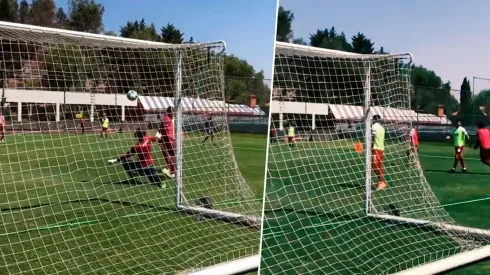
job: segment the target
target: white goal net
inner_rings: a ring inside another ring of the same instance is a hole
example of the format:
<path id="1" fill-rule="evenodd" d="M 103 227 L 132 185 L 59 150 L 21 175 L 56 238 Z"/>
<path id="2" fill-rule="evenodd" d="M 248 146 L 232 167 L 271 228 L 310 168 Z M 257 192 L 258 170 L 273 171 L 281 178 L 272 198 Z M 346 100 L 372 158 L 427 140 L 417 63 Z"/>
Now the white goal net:
<path id="1" fill-rule="evenodd" d="M 224 43 L 172 45 L 154 42 L 72 32 L 17 24 L 0 23 L 0 70 L 1 116 L 5 121 L 0 149 L 0 214 L 2 221 L 0 228 L 0 274 L 171 274 L 192 272 L 239 259 L 249 259 L 258 253 L 261 206 L 242 177 L 233 153 L 224 101 L 223 60 Z M 134 89 L 139 97 L 133 101 L 126 94 Z M 228 268 L 229 273 L 242 269 L 244 265 Z M 174 135 L 168 128 L 174 124 Z"/>
<path id="2" fill-rule="evenodd" d="M 455 226 L 453 220 L 439 203 L 424 176 L 415 151 L 411 149 L 409 134 L 411 128 L 410 91 L 411 55 L 361 55 L 282 43 L 276 43 L 275 67 L 271 108 L 271 142 L 269 147 L 261 260 L 261 274 L 391 274 L 407 270 L 416 274 L 432 274 L 425 269 L 412 270 L 416 267 L 432 267 L 426 264 L 478 248 L 488 243 L 489 232 Z M 449 268 L 441 263 L 439 271 Z M 487 254 L 489 250 L 477 251 Z"/>

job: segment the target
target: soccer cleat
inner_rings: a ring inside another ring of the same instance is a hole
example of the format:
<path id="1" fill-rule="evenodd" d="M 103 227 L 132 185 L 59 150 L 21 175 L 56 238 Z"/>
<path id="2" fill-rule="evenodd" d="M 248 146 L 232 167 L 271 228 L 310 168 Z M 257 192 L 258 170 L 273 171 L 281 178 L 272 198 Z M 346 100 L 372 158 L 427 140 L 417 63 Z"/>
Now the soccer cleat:
<path id="1" fill-rule="evenodd" d="M 455 168 L 450 168 L 452 169 L 448 171 L 452 173 L 456 172 Z"/>
<path id="2" fill-rule="evenodd" d="M 175 174 L 170 172 L 170 170 L 165 168 L 165 169 L 162 170 L 162 171 L 167 177 L 171 178 L 175 178 Z"/>
<path id="3" fill-rule="evenodd" d="M 463 168 L 462 171 L 463 173 L 467 173 L 467 169 L 465 168 Z"/>
<path id="4" fill-rule="evenodd" d="M 163 183 L 159 183 L 158 186 L 163 189 L 166 187 L 166 183 L 162 182 Z"/>
<path id="5" fill-rule="evenodd" d="M 384 182 L 379 182 L 377 188 L 377 190 L 383 190 L 387 188 L 388 187 L 387 183 L 383 181 Z"/>

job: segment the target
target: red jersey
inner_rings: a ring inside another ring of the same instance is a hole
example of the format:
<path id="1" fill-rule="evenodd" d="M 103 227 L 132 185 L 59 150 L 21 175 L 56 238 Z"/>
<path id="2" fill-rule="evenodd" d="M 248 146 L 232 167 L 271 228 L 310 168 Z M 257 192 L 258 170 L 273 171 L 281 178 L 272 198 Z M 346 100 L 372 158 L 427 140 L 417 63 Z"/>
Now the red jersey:
<path id="1" fill-rule="evenodd" d="M 0 126 L 4 127 L 6 123 L 5 118 L 3 115 L 0 115 Z"/>
<path id="2" fill-rule="evenodd" d="M 174 122 L 172 116 L 168 114 L 166 114 L 163 119 L 161 127 L 161 133 L 162 135 L 167 137 L 172 140 L 174 140 L 175 136 L 174 135 Z"/>
<path id="3" fill-rule="evenodd" d="M 148 137 L 144 137 L 144 140 L 138 144 L 133 147 L 133 153 L 137 155 L 140 163 L 142 167 L 147 167 L 153 164 L 152 153 L 152 146 L 151 142 L 156 140 L 156 138 Z"/>
<path id="4" fill-rule="evenodd" d="M 411 129 L 410 134 L 411 141 L 413 145 L 417 147 L 419 146 L 419 142 L 418 133 L 416 130 L 417 129 Z"/>
<path id="5" fill-rule="evenodd" d="M 481 128 L 483 129 L 478 129 L 477 134 L 478 132 L 478 137 L 481 149 L 490 149 L 490 130 L 486 128 Z"/>

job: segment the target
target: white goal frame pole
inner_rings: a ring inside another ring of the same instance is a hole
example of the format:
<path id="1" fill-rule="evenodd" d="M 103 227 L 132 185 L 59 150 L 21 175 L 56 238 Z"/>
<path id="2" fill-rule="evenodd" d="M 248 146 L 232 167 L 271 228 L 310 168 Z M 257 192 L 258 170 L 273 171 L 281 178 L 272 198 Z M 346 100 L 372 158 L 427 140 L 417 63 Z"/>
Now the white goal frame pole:
<path id="1" fill-rule="evenodd" d="M 439 222 L 435 222 L 424 220 L 403 217 L 383 214 L 367 214 L 368 217 L 376 218 L 396 223 L 405 224 L 412 224 L 416 226 L 420 226 L 433 227 L 433 228 L 451 232 L 470 235 L 479 238 L 484 238 L 490 240 L 490 230 L 487 230 L 475 228 L 461 226 L 445 223 Z"/>
<path id="2" fill-rule="evenodd" d="M 136 46 L 142 46 L 144 45 L 149 46 L 171 48 L 184 48 L 189 47 L 189 44 L 171 44 L 160 42 L 151 41 L 134 39 L 108 35 L 96 34 L 53 28 L 36 26 L 32 25 L 15 23 L 0 21 L 0 28 L 21 31 L 27 31 L 35 33 L 48 34 L 52 34 L 77 38 L 85 39 L 98 40 L 117 43 L 128 44 L 132 44 Z M 222 49 L 221 53 L 225 51 L 226 45 L 225 41 L 218 41 L 206 43 L 197 43 L 197 45 L 216 45 L 216 43 L 222 44 Z"/>
<path id="3" fill-rule="evenodd" d="M 258 270 L 259 265 L 260 261 L 260 255 L 255 255 L 232 261 L 223 263 L 212 266 L 193 273 L 187 273 L 190 275 L 236 275 L 243 274 L 251 272 Z"/>
<path id="4" fill-rule="evenodd" d="M 490 246 L 486 246 L 474 250 L 468 251 L 455 255 L 439 260 L 426 264 L 405 270 L 394 274 L 395 275 L 429 275 L 438 274 L 444 272 L 478 261 L 483 260 L 490 257 Z"/>
<path id="5" fill-rule="evenodd" d="M 183 195 L 182 174 L 183 176 L 182 169 L 182 123 L 183 125 L 182 116 L 182 105 L 181 107 L 182 99 L 182 57 L 180 51 L 176 50 L 175 53 L 175 68 L 174 73 L 175 81 L 174 102 L 175 122 L 176 152 L 176 164 L 175 184 L 176 206 L 177 209 L 182 203 Z"/>
<path id="6" fill-rule="evenodd" d="M 365 95 L 364 110 L 365 132 L 365 188 L 366 192 L 365 211 L 367 216 L 371 211 L 371 170 L 371 160 L 372 154 L 371 150 L 372 142 L 372 132 L 371 123 L 372 121 L 370 109 L 371 101 L 371 70 L 370 63 L 366 61 L 365 68 L 365 72 L 366 76 L 364 88 Z"/>

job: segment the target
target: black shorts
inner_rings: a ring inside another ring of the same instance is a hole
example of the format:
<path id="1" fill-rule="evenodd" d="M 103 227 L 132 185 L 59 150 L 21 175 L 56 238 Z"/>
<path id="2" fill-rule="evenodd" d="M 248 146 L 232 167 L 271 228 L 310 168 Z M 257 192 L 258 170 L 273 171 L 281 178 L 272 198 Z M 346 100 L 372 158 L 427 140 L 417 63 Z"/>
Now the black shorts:
<path id="1" fill-rule="evenodd" d="M 490 164 L 490 149 L 480 149 L 480 158 L 482 162 L 486 164 Z"/>

